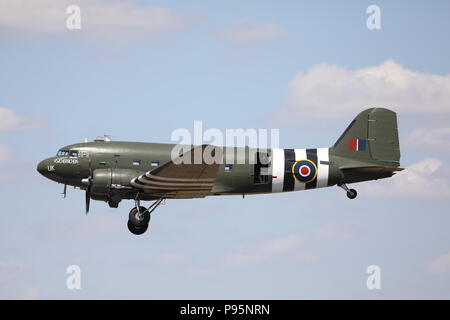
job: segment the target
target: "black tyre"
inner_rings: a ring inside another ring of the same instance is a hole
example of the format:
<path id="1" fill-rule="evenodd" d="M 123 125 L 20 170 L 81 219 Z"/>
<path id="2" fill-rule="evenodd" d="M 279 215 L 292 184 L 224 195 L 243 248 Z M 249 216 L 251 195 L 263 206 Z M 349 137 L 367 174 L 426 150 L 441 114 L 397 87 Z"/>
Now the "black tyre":
<path id="1" fill-rule="evenodd" d="M 350 199 L 355 199 L 357 196 L 357 191 L 354 189 L 349 189 L 347 192 L 347 197 Z"/>
<path id="2" fill-rule="evenodd" d="M 129 220 L 127 224 L 128 228 L 130 232 L 136 235 L 141 235 L 146 232 L 148 228 L 148 224 L 147 224 L 143 226 L 138 228 L 134 226 L 132 222 Z"/>
<path id="3" fill-rule="evenodd" d="M 142 227 L 147 225 L 148 226 L 150 220 L 150 216 L 149 212 L 147 212 L 145 207 L 140 207 L 140 213 L 145 212 L 143 216 L 140 218 L 139 218 L 137 209 L 135 208 L 131 209 L 130 213 L 129 214 L 129 221 L 137 228 L 142 228 Z"/>

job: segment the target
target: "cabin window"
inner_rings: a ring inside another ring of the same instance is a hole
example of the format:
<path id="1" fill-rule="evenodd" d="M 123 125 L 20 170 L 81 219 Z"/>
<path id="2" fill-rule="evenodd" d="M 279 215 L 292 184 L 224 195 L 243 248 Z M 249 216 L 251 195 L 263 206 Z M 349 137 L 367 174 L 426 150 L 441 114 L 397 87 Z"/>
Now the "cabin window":
<path id="1" fill-rule="evenodd" d="M 151 167 L 158 167 L 159 165 L 159 161 L 151 161 Z"/>
<path id="2" fill-rule="evenodd" d="M 79 156 L 82 158 L 88 158 L 88 152 L 86 150 L 82 150 L 79 152 Z"/>
<path id="3" fill-rule="evenodd" d="M 225 164 L 224 170 L 225 172 L 229 172 L 233 169 L 233 165 L 231 164 L 227 164 L 226 166 Z"/>
<path id="4" fill-rule="evenodd" d="M 133 166 L 140 166 L 141 165 L 141 161 L 139 160 L 133 160 Z"/>
<path id="5" fill-rule="evenodd" d="M 73 150 L 69 151 L 69 157 L 73 158 L 77 158 L 78 156 L 78 151 L 76 150 Z"/>
<path id="6" fill-rule="evenodd" d="M 122 156 L 119 154 L 114 154 L 114 158 L 118 158 Z"/>

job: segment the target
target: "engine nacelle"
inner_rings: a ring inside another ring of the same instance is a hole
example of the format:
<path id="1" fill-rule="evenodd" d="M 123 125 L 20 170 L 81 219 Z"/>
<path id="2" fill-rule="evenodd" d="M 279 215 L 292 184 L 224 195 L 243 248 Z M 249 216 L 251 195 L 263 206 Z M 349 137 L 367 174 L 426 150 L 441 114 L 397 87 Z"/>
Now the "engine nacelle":
<path id="1" fill-rule="evenodd" d="M 128 169 L 106 168 L 104 169 L 97 169 L 93 171 L 91 190 L 91 195 L 92 199 L 98 200 L 109 201 L 113 198 L 116 202 L 120 202 L 120 198 L 121 190 L 133 189 L 130 183 L 132 179 L 144 173 L 136 170 Z"/>

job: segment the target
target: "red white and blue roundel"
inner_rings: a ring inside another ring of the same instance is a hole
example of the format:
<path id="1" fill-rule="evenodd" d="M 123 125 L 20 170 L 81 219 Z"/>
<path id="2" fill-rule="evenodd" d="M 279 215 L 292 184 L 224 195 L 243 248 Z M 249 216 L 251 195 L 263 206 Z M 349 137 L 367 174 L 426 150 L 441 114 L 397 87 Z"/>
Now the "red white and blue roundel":
<path id="1" fill-rule="evenodd" d="M 298 182 L 303 183 L 307 183 L 313 181 L 317 176 L 317 168 L 316 164 L 312 161 L 307 159 L 303 159 L 295 162 L 292 167 L 292 172 L 294 177 Z"/>

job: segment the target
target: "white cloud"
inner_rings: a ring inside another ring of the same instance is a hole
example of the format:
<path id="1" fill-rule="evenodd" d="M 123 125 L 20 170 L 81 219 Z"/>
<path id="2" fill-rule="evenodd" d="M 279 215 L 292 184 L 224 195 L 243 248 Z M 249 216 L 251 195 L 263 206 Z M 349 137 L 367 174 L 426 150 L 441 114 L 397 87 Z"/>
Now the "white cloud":
<path id="1" fill-rule="evenodd" d="M 416 149 L 422 149 L 425 145 L 428 151 L 450 152 L 450 127 L 442 127 L 438 128 L 419 128 L 415 129 L 409 134 L 405 140 L 406 145 Z"/>
<path id="2" fill-rule="evenodd" d="M 223 39 L 232 44 L 240 46 L 245 45 L 251 45 L 263 43 L 272 41 L 280 38 L 285 35 L 285 31 L 279 26 L 274 24 L 254 25 L 246 25 L 242 24 L 226 27 L 220 31 L 220 35 Z"/>
<path id="3" fill-rule="evenodd" d="M 156 263 L 158 266 L 165 267 L 175 267 L 183 265 L 186 263 L 186 257 L 182 255 L 174 253 L 163 253 L 157 258 Z"/>
<path id="4" fill-rule="evenodd" d="M 279 255 L 288 253 L 294 251 L 303 241 L 301 238 L 295 235 L 290 235 L 278 238 L 267 241 L 257 246 L 247 248 L 225 255 L 220 261 L 221 265 L 234 267 L 245 266 L 266 262 Z"/>
<path id="5" fill-rule="evenodd" d="M 428 264 L 427 269 L 428 272 L 435 275 L 446 275 L 450 274 L 450 253 L 447 254 L 439 257 L 430 263 Z"/>
<path id="6" fill-rule="evenodd" d="M 13 154 L 12 150 L 8 147 L 0 144 L 0 165 L 6 163 L 12 158 Z"/>
<path id="7" fill-rule="evenodd" d="M 305 73 L 299 71 L 291 81 L 287 101 L 287 106 L 283 108 L 279 116 L 280 120 L 287 121 L 301 122 L 311 116 L 316 117 L 345 117 L 355 115 L 365 108 L 374 107 L 383 107 L 390 108 L 402 114 L 439 114 L 450 113 L 450 74 L 444 75 L 431 74 L 416 72 L 408 69 L 391 60 L 388 60 L 378 66 L 371 66 L 355 70 L 351 70 L 340 66 L 323 63 L 314 66 Z"/>
<path id="8" fill-rule="evenodd" d="M 295 266 L 301 266 L 310 264 L 315 263 L 319 261 L 319 257 L 313 253 L 307 250 L 303 251 L 299 251 L 292 254 L 288 259 L 289 263 Z"/>
<path id="9" fill-rule="evenodd" d="M 351 240 L 361 235 L 362 231 L 360 227 L 354 224 L 346 223 L 340 223 L 342 224 L 337 224 L 324 226 L 315 231 L 315 238 L 319 240 L 332 241 L 332 242 L 341 241 L 346 241 Z"/>
<path id="10" fill-rule="evenodd" d="M 398 173 L 393 177 L 389 179 L 362 185 L 358 188 L 362 193 L 373 196 L 394 197 L 423 198 L 450 198 L 450 179 L 447 168 L 439 159 L 433 158 L 427 158 L 417 163 L 407 167 L 404 171 Z"/>
<path id="11" fill-rule="evenodd" d="M 118 42 L 152 37 L 170 32 L 183 30 L 189 22 L 187 17 L 174 13 L 171 9 L 158 6 L 142 5 L 127 1 L 107 0 L 56 0 L 20 1 L 0 0 L 0 29 L 4 34 L 26 36 L 41 36 L 71 34 L 92 40 L 104 40 Z M 65 11 L 69 5 L 78 5 L 81 10 L 81 30 L 67 30 L 66 21 L 69 16 Z"/>
<path id="12" fill-rule="evenodd" d="M 0 132 L 17 131 L 22 130 L 26 130 L 38 128 L 43 126 L 46 124 L 45 120 L 38 117 L 24 117 L 17 115 L 15 111 L 4 107 L 0 107 Z"/>

